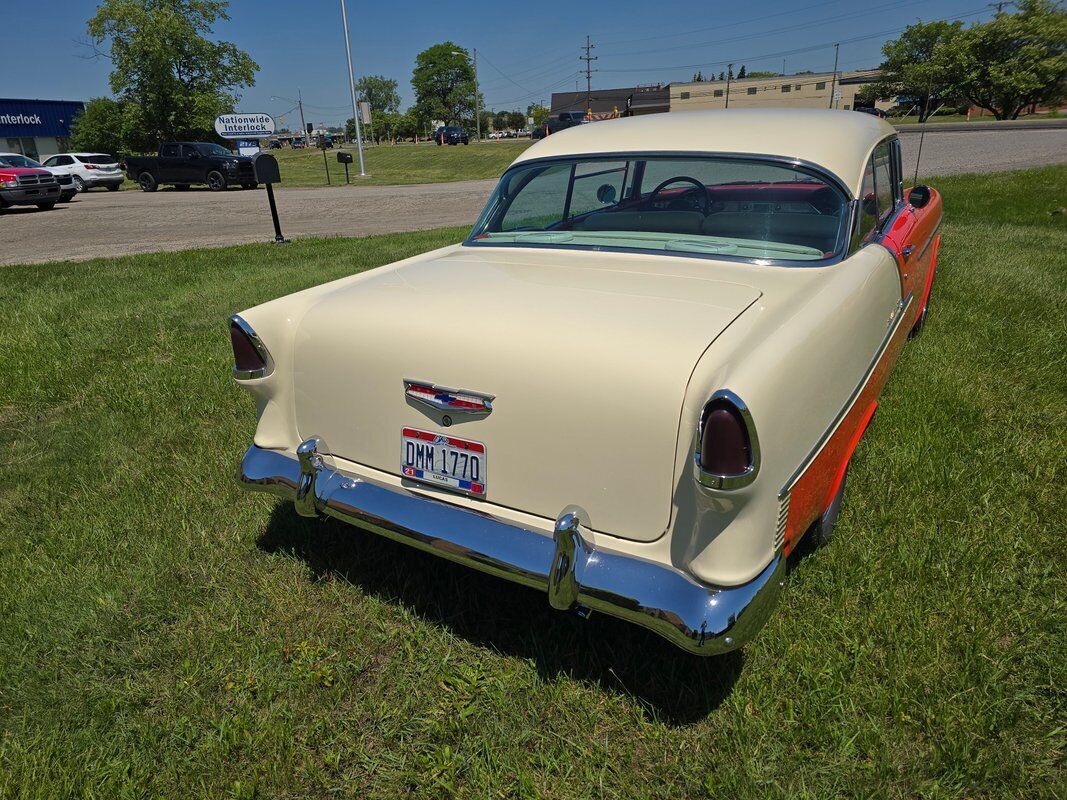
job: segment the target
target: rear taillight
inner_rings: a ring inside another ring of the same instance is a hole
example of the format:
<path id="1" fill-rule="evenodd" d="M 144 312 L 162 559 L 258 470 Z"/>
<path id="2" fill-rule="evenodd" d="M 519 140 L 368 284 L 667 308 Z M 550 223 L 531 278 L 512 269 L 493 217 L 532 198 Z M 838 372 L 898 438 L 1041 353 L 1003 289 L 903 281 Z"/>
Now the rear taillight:
<path id="1" fill-rule="evenodd" d="M 84 164 L 82 166 L 86 169 L 98 169 L 97 165 L 89 163 L 82 163 Z"/>
<path id="2" fill-rule="evenodd" d="M 265 377 L 272 371 L 273 366 L 272 361 L 268 352 L 253 329 L 242 319 L 238 315 L 230 318 L 230 330 L 231 342 L 234 355 L 234 377 L 241 380 Z"/>
<path id="3" fill-rule="evenodd" d="M 695 457 L 697 477 L 702 484 L 717 489 L 734 489 L 748 484 L 754 479 L 759 466 L 759 447 L 751 415 L 746 405 L 733 392 L 722 390 L 715 393 L 706 405 L 701 416 L 696 438 Z"/>

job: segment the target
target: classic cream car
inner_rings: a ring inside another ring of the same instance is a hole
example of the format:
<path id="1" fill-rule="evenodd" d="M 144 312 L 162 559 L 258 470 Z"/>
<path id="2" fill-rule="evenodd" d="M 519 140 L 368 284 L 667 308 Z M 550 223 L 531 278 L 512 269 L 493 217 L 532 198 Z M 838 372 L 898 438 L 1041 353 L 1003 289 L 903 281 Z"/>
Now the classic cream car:
<path id="1" fill-rule="evenodd" d="M 897 132 L 877 117 L 849 112 L 805 110 L 734 110 L 661 114 L 586 124 L 553 135 L 526 150 L 508 169 L 465 242 L 259 305 L 231 318 L 235 380 L 255 397 L 259 426 L 240 470 L 245 487 L 290 499 L 304 516 L 327 515 L 501 577 L 544 590 L 554 608 L 599 611 L 641 624 L 695 654 L 719 654 L 745 644 L 766 621 L 784 580 L 786 557 L 805 533 L 825 541 L 838 515 L 848 462 L 906 337 L 924 323 L 938 249 L 941 203 L 936 191 L 917 186 L 905 199 Z"/>

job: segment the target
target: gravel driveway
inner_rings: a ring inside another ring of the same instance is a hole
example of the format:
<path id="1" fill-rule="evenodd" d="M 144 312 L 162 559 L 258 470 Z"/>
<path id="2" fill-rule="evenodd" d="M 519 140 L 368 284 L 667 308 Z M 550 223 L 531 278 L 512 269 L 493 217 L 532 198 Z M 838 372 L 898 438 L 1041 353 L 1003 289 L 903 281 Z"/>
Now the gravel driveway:
<path id="1" fill-rule="evenodd" d="M 274 237 L 265 192 L 233 190 L 222 193 L 164 190 L 151 194 L 133 190 L 112 193 L 93 191 L 43 214 L 35 209 L 12 209 L 0 214 L 0 264 L 33 263 L 69 259 L 76 260 L 148 252 L 270 241 Z M 276 194 L 284 234 L 288 237 L 362 235 L 472 224 L 496 182 L 480 180 L 420 185 L 277 189 Z M 1022 130 L 1007 132 L 928 133 L 924 138 L 921 175 L 998 171 L 1067 162 L 1067 130 Z M 901 136 L 906 175 L 912 175 L 919 136 L 910 130 Z"/>

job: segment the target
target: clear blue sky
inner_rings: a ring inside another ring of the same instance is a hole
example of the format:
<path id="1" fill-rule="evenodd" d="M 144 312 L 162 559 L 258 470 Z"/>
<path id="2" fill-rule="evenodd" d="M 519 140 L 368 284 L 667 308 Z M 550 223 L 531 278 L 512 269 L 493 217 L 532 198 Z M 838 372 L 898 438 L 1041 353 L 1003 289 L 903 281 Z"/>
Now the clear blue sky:
<path id="1" fill-rule="evenodd" d="M 447 38 L 464 47 L 479 49 L 479 78 L 488 108 L 513 109 L 550 97 L 552 91 L 573 90 L 580 71 L 579 48 L 588 33 L 596 46 L 594 89 L 688 79 L 697 69 L 716 74 L 730 61 L 755 69 L 781 71 L 784 57 L 786 71 L 830 71 L 833 66 L 833 41 L 841 41 L 841 69 L 877 66 L 882 41 L 915 19 L 963 18 L 968 24 L 992 16 L 984 0 L 887 0 L 877 5 L 845 0 L 773 0 L 722 3 L 633 0 L 511 0 L 472 2 L 426 0 L 348 1 L 355 74 L 382 74 L 398 80 L 405 107 L 413 101 L 409 79 L 417 52 Z M 293 105 L 271 96 L 294 97 L 302 90 L 308 122 L 336 123 L 350 116 L 339 0 L 231 0 L 229 21 L 217 27 L 216 34 L 249 52 L 260 65 L 256 86 L 245 92 L 237 110 L 281 114 Z M 0 96 L 75 100 L 108 94 L 109 62 L 90 58 L 90 50 L 80 44 L 85 38 L 85 21 L 95 12 L 95 0 L 8 1 L 3 10 L 4 47 L 0 48 Z"/>

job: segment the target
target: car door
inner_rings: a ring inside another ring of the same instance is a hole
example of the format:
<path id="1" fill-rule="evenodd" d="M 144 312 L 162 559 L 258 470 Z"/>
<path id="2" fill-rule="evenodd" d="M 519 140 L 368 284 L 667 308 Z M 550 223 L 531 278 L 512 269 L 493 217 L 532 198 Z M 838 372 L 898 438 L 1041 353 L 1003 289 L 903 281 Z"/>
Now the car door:
<path id="1" fill-rule="evenodd" d="M 44 166 L 49 168 L 55 175 L 71 175 L 72 171 L 73 160 L 70 156 L 64 155 L 56 155 L 51 157 L 44 162 Z"/>
<path id="2" fill-rule="evenodd" d="M 207 169 L 206 161 L 197 148 L 191 145 L 186 144 L 181 146 L 181 164 L 180 173 L 182 183 L 204 183 Z"/>
<path id="3" fill-rule="evenodd" d="M 901 277 L 902 295 L 904 299 L 911 298 L 910 318 L 916 318 L 925 307 L 931 289 L 938 245 L 938 236 L 941 214 L 941 197 L 931 189 L 928 201 L 918 206 L 912 204 L 904 195 L 900 143 L 896 139 L 881 143 L 872 158 L 875 191 L 880 208 L 891 208 L 893 213 L 885 218 L 882 243 L 892 251 L 897 260 Z"/>

